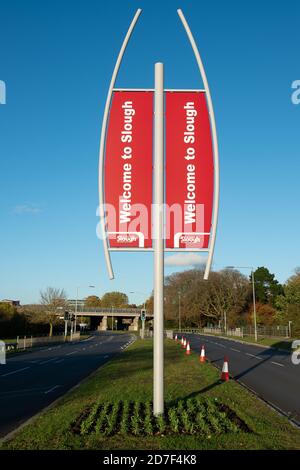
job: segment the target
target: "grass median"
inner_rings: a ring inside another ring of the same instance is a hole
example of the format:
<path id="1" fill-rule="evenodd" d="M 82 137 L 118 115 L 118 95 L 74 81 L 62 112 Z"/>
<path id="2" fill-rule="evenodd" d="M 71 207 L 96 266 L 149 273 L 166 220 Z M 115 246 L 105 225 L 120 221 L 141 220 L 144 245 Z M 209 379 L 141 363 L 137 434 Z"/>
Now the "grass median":
<path id="1" fill-rule="evenodd" d="M 104 449 L 108 450 L 125 449 L 165 449 L 300 449 L 300 431 L 291 425 L 287 419 L 279 415 L 234 381 L 220 382 L 220 372 L 210 363 L 200 364 L 197 354 L 186 356 L 178 344 L 170 340 L 165 341 L 165 399 L 167 412 L 165 420 L 154 420 L 150 416 L 152 393 L 152 340 L 138 340 L 124 352 L 101 368 L 90 378 L 78 388 L 64 396 L 54 407 L 46 411 L 22 429 L 10 440 L 3 443 L 1 449 Z M 139 417 L 143 413 L 143 420 Z"/>

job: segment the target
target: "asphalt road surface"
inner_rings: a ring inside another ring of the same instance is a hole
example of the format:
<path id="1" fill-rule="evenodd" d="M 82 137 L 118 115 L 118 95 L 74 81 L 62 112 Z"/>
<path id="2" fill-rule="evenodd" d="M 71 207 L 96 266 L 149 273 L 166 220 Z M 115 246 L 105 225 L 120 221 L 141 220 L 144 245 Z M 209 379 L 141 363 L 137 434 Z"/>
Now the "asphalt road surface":
<path id="1" fill-rule="evenodd" d="M 126 348 L 133 338 L 131 334 L 119 334 L 99 333 L 85 340 L 73 344 L 69 343 L 42 348 L 31 352 L 8 356 L 6 365 L 0 365 L 0 437 L 4 436 L 62 395 L 95 370 Z"/>
<path id="2" fill-rule="evenodd" d="M 208 360 L 218 367 L 222 368 L 224 356 L 227 356 L 229 361 L 229 373 L 233 378 L 246 386 L 274 407 L 288 415 L 292 419 L 300 424 L 300 365 L 294 365 L 291 360 L 291 353 L 278 351 L 270 348 L 266 349 L 253 345 L 245 344 L 232 340 L 209 336 L 195 335 L 185 335 L 190 341 L 191 347 L 193 351 L 200 353 L 200 348 L 204 343 Z"/>

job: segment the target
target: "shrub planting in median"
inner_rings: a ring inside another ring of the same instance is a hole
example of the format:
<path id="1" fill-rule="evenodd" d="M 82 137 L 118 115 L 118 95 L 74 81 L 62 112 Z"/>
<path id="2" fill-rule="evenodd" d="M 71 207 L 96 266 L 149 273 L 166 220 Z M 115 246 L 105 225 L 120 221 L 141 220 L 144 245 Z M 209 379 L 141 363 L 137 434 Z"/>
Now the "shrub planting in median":
<path id="1" fill-rule="evenodd" d="M 111 436 L 116 434 L 125 435 L 141 436 L 183 434 L 191 435 L 198 434 L 208 437 L 225 433 L 251 432 L 245 423 L 226 405 L 213 398 L 194 397 L 166 406 L 165 414 L 155 417 L 153 415 L 151 402 L 129 401 L 106 402 L 106 403 L 97 402 L 84 413 L 82 413 L 72 425 L 72 432 L 84 436 L 94 433 L 98 435 Z"/>

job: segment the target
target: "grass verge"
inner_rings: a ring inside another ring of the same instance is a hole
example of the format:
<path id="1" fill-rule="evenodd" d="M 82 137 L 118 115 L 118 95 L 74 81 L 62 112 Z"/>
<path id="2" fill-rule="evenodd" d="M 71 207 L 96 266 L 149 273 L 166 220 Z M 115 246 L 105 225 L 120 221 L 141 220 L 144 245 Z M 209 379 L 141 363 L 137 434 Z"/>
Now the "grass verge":
<path id="1" fill-rule="evenodd" d="M 196 400 L 208 403 L 213 399 L 228 417 L 230 413 L 234 414 L 243 425 L 238 433 L 224 429 L 219 432 L 179 432 L 143 432 L 136 435 L 132 432 L 123 432 L 127 425 L 120 422 L 114 432 L 105 431 L 108 426 L 114 426 L 118 419 L 116 409 L 121 406 L 127 408 L 119 418 L 127 414 L 130 402 L 143 403 L 148 410 L 152 397 L 152 340 L 137 340 L 130 348 L 108 363 L 77 389 L 67 394 L 56 406 L 42 414 L 30 424 L 22 429 L 10 440 L 2 444 L 1 449 L 104 449 L 108 450 L 125 449 L 195 449 L 300 449 L 300 431 L 292 426 L 287 419 L 279 415 L 234 381 L 223 383 L 219 382 L 220 372 L 210 363 L 200 364 L 197 355 L 185 356 L 179 345 L 170 340 L 166 340 L 165 357 L 165 398 L 167 409 L 179 410 L 180 402 L 187 403 Z M 107 412 L 101 413 L 106 405 L 111 411 L 109 421 L 105 429 L 101 423 L 101 415 L 108 416 Z M 176 426 L 176 419 L 185 416 L 183 411 L 176 417 L 170 417 L 171 426 Z M 187 426 L 193 424 L 187 420 Z M 76 432 L 76 422 L 77 429 L 85 431 Z M 98 421 L 98 433 L 96 428 Z"/>

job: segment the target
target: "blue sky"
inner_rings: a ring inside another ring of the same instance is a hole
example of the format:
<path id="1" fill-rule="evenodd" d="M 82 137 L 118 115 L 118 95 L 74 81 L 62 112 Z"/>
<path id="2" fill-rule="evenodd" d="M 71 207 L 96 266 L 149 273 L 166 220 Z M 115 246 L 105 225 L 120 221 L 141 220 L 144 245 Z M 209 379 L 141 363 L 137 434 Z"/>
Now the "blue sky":
<path id="1" fill-rule="evenodd" d="M 285 281 L 300 263 L 299 246 L 300 220 L 299 216 L 300 174 L 299 142 L 300 107 L 291 103 L 291 83 L 300 78 L 299 46 L 300 42 L 299 14 L 300 5 L 297 1 L 273 2 L 252 0 L 243 2 L 159 1 L 74 1 L 0 0 L 0 77 L 7 85 L 7 105 L 0 105 L 0 221 L 0 298 L 19 298 L 23 303 L 39 301 L 39 290 L 49 286 L 64 287 L 71 298 L 76 295 L 76 286 L 81 286 L 80 295 L 85 296 L 92 292 L 86 286 L 95 284 L 94 293 L 100 295 L 109 290 L 152 292 L 152 254 L 113 254 L 113 264 L 117 275 L 114 281 L 108 281 L 101 243 L 96 237 L 98 193 L 97 180 L 100 127 L 108 85 L 117 54 L 135 10 L 141 6 L 143 12 L 127 50 L 117 83 L 121 87 L 153 87 L 153 64 L 158 60 L 165 63 L 166 87 L 175 88 L 202 87 L 194 58 L 176 12 L 178 6 L 183 9 L 198 44 L 206 69 L 214 104 L 218 130 L 221 166 L 220 216 L 215 256 L 215 270 L 227 265 L 267 266 L 281 281 Z M 130 301 L 141 302 L 143 294 L 130 295 Z M 166 274 L 186 267 L 166 267 Z"/>

